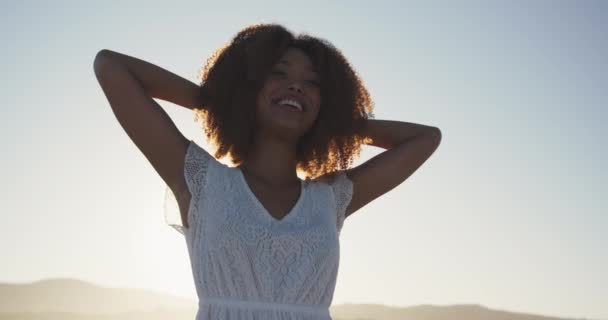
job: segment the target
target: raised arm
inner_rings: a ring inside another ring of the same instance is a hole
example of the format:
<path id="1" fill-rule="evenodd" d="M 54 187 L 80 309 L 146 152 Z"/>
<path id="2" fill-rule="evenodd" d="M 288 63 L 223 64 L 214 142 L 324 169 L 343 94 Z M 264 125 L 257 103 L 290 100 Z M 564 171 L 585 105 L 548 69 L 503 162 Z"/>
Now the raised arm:
<path id="1" fill-rule="evenodd" d="M 353 183 L 353 195 L 345 214 L 347 216 L 351 214 L 373 200 L 387 192 L 403 182 L 411 175 L 434 153 L 441 141 L 441 131 L 436 127 L 406 122 L 369 119 L 366 124 L 363 134 L 371 140 L 370 145 L 380 147 L 386 150 L 358 166 L 348 170 L 347 175 Z"/>
<path id="2" fill-rule="evenodd" d="M 119 123 L 137 147 L 141 151 L 164 181 L 178 197 L 185 196 L 189 199 L 190 195 L 183 192 L 188 190 L 185 182 L 183 166 L 185 156 L 190 140 L 184 137 L 164 110 L 153 98 L 162 99 L 190 109 L 201 107 L 198 98 L 199 86 L 164 69 L 142 60 L 116 52 L 104 49 L 97 53 L 94 62 L 94 73 Z"/>

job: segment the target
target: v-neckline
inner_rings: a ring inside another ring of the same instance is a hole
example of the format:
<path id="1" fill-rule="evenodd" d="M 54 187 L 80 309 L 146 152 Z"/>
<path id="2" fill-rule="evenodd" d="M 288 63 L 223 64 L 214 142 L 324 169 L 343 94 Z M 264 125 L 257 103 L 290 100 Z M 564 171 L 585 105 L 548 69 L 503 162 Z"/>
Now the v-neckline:
<path id="1" fill-rule="evenodd" d="M 304 181 L 300 179 L 300 194 L 297 201 L 293 206 L 282 219 L 278 219 L 271 215 L 270 213 L 258 198 L 252 190 L 247 182 L 241 169 L 240 168 L 236 168 L 242 184 L 246 192 L 255 204 L 260 210 L 264 218 L 271 221 L 275 223 L 281 223 L 285 222 L 290 219 L 296 214 L 303 200 L 305 193 L 305 186 Z"/>

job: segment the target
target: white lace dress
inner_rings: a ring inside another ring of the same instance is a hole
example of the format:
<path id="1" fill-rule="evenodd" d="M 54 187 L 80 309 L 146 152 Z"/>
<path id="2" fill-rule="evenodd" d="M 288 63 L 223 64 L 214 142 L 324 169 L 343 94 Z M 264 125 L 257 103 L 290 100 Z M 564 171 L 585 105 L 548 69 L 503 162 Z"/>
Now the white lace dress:
<path id="1" fill-rule="evenodd" d="M 352 183 L 343 171 L 331 180 L 301 180 L 302 186 L 300 197 L 289 213 L 281 220 L 272 217 L 251 190 L 239 169 L 222 164 L 191 139 L 185 158 L 185 178 L 192 196 L 188 213 L 189 228 L 182 225 L 177 204 L 170 189 L 166 188 L 165 209 L 165 222 L 185 236 L 199 303 L 196 320 L 331 320 L 329 310 L 335 287 L 339 263 L 339 236 L 344 220 L 345 209 L 352 197 Z"/>

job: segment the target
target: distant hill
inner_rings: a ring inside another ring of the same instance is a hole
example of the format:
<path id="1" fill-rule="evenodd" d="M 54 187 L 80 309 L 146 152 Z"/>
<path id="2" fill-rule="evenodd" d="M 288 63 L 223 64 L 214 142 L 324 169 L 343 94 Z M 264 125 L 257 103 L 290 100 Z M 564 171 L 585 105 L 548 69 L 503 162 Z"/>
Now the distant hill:
<path id="1" fill-rule="evenodd" d="M 331 314 L 335 319 L 362 320 L 444 320 L 573 320 L 573 318 L 562 318 L 490 309 L 480 305 L 474 304 L 452 305 L 443 306 L 431 305 L 423 305 L 404 307 L 397 307 L 374 304 L 345 304 L 331 307 Z"/>
<path id="2" fill-rule="evenodd" d="M 25 313 L 0 313 L 0 320 L 140 320 L 144 319 L 149 320 L 166 320 L 170 319 L 181 320 L 194 320 L 196 315 L 196 311 L 162 309 L 151 311 L 128 312 L 112 314 L 100 315 L 81 314 L 77 313 L 55 312 Z"/>
<path id="3" fill-rule="evenodd" d="M 191 309 L 197 307 L 197 301 L 186 299 L 142 289 L 131 289 L 106 287 L 75 279 L 60 278 L 44 280 L 26 284 L 14 284 L 0 283 L 0 313 L 62 312 L 88 314 L 110 314 L 123 312 L 153 310 L 157 308 L 180 309 Z"/>
<path id="4" fill-rule="evenodd" d="M 133 320 L 137 319 L 158 320 L 174 319 L 179 320 L 194 320 L 197 309 L 197 301 L 173 296 L 148 290 L 105 287 L 76 279 L 61 278 L 44 280 L 26 284 L 0 283 L 0 320 Z M 575 319 L 560 318 L 490 309 L 479 305 L 452 305 L 446 306 L 424 305 L 405 307 L 396 307 L 373 304 L 347 304 L 331 306 L 330 311 L 334 320 L 506 320 L 573 320 Z"/>

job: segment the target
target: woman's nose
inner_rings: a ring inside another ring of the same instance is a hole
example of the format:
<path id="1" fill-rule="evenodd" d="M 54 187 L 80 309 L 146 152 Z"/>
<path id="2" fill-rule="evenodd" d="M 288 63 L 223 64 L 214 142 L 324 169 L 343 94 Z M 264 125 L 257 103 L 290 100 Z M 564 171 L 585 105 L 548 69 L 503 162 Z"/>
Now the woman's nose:
<path id="1" fill-rule="evenodd" d="M 303 91 L 300 85 L 297 81 L 293 81 L 288 87 L 289 90 L 295 90 L 301 93 Z"/>

